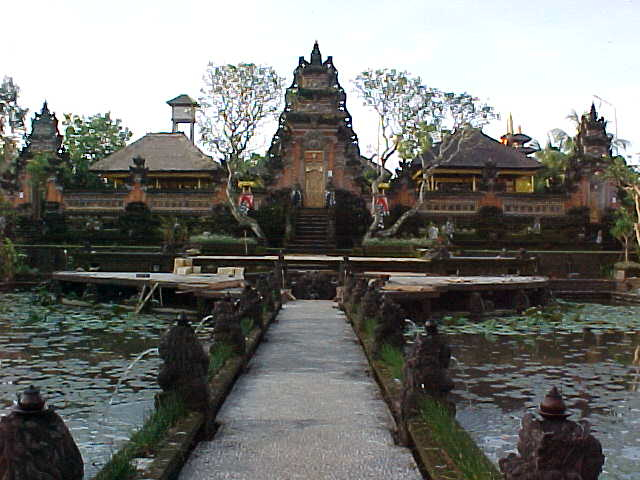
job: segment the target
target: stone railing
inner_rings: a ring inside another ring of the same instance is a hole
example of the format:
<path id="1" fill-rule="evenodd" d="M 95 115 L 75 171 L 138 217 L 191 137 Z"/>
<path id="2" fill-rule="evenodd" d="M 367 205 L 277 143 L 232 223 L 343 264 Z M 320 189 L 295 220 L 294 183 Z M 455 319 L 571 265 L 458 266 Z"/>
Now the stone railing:
<path id="1" fill-rule="evenodd" d="M 124 210 L 125 204 L 126 192 L 117 193 L 115 192 L 65 192 L 64 197 L 64 202 L 65 210 L 70 211 L 117 211 Z"/>
<path id="2" fill-rule="evenodd" d="M 565 214 L 565 202 L 563 198 L 556 195 L 552 196 L 543 194 L 532 194 L 520 195 L 516 194 L 508 195 L 503 195 L 500 195 L 503 210 L 506 215 L 548 216 L 557 216 Z"/>
<path id="3" fill-rule="evenodd" d="M 189 192 L 184 191 L 179 193 L 175 192 L 168 193 L 153 193 L 147 192 L 147 204 L 151 211 L 158 212 L 188 211 L 193 212 L 206 212 L 210 210 L 213 204 L 214 198 L 212 192 L 193 191 Z"/>
<path id="4" fill-rule="evenodd" d="M 480 205 L 481 194 L 439 194 L 434 192 L 430 192 L 425 196 L 425 201 L 421 209 L 424 213 L 455 215 L 467 215 L 476 213 Z"/>

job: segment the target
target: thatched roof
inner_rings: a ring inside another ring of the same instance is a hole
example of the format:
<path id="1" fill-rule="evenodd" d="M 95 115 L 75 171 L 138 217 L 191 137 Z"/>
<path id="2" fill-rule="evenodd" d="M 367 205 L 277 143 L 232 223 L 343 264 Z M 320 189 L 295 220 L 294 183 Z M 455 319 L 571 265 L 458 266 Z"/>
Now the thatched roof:
<path id="1" fill-rule="evenodd" d="M 178 105 L 191 105 L 198 106 L 198 103 L 193 99 L 189 96 L 185 94 L 182 94 L 166 102 L 168 104 L 171 106 Z"/>
<path id="2" fill-rule="evenodd" d="M 441 165 L 441 168 L 461 168 L 480 169 L 485 166 L 485 162 L 491 159 L 495 164 L 498 169 L 514 169 L 531 170 L 538 169 L 542 167 L 541 163 L 537 160 L 528 156 L 514 148 L 503 144 L 496 140 L 486 135 L 479 130 L 474 130 L 469 139 L 457 155 L 454 155 L 452 159 Z M 427 166 L 433 161 L 434 155 L 433 151 L 426 154 Z M 421 167 L 421 159 L 417 158 L 413 163 L 416 166 Z M 435 144 L 433 149 L 437 155 L 439 145 Z M 454 133 L 454 135 L 460 135 L 461 131 Z"/>
<path id="3" fill-rule="evenodd" d="M 165 171 L 215 171 L 222 167 L 210 157 L 201 152 L 182 132 L 177 133 L 149 133 L 129 145 L 97 162 L 90 169 L 97 172 L 112 172 L 121 171 L 128 172 L 133 158 L 139 156 L 145 159 L 145 165 L 150 172 Z"/>

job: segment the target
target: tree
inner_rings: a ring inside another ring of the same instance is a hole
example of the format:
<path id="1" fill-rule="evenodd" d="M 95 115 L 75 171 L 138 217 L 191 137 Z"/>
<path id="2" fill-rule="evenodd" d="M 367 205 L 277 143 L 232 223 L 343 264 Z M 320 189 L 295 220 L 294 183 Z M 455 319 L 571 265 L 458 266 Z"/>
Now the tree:
<path id="1" fill-rule="evenodd" d="M 16 144 L 18 140 L 24 133 L 25 119 L 27 110 L 18 105 L 19 88 L 14 82 L 12 78 L 5 76 L 0 87 L 0 174 L 8 167 L 16 153 Z"/>
<path id="2" fill-rule="evenodd" d="M 616 210 L 614 216 L 614 223 L 610 231 L 611 235 L 623 244 L 624 252 L 624 261 L 629 263 L 629 253 L 630 247 L 633 243 L 635 225 L 635 221 L 633 211 L 624 206 L 621 208 Z"/>
<path id="3" fill-rule="evenodd" d="M 550 140 L 544 149 L 535 152 L 535 158 L 542 163 L 544 168 L 536 174 L 536 189 L 553 191 L 561 186 L 564 182 L 567 169 L 570 163 L 570 155 L 560 147 L 555 146 Z"/>
<path id="4" fill-rule="evenodd" d="M 628 209 L 627 214 L 622 214 L 617 219 L 621 221 L 618 227 L 618 233 L 622 236 L 622 230 L 628 228 L 624 224 L 631 222 L 633 226 L 632 230 L 635 235 L 635 243 L 640 246 L 640 173 L 632 166 L 628 165 L 623 157 L 619 156 L 613 158 L 613 161 L 605 173 L 605 177 L 615 182 L 620 189 L 627 193 L 628 200 L 632 206 Z M 611 233 L 618 238 L 614 232 Z"/>
<path id="5" fill-rule="evenodd" d="M 64 124 L 65 126 L 64 145 L 69 156 L 64 175 L 65 186 L 80 187 L 95 187 L 101 184 L 99 177 L 88 170 L 97 161 L 124 147 L 132 135 L 131 131 L 122 125 L 122 120 L 111 118 L 111 112 L 86 116 L 79 116 L 71 114 L 65 114 Z"/>
<path id="6" fill-rule="evenodd" d="M 199 100 L 201 111 L 198 122 L 203 142 L 215 151 L 221 158 L 221 162 L 227 170 L 227 185 L 226 190 L 228 202 L 232 214 L 241 226 L 250 228 L 258 238 L 264 239 L 265 235 L 256 220 L 250 217 L 240 209 L 237 203 L 237 183 L 240 171 L 245 171 L 248 163 L 255 159 L 251 155 L 255 150 L 255 137 L 259 127 L 269 118 L 274 118 L 280 109 L 280 104 L 283 94 L 283 80 L 272 67 L 244 63 L 218 66 L 210 62 L 203 77 L 204 83 Z"/>
<path id="7" fill-rule="evenodd" d="M 449 160 L 458 153 L 471 134 L 469 127 L 480 127 L 496 117 L 492 107 L 482 103 L 477 98 L 465 93 L 446 92 L 423 85 L 419 77 L 412 77 L 409 73 L 388 68 L 376 70 L 368 70 L 358 75 L 353 83 L 364 104 L 374 110 L 378 118 L 379 139 L 382 143 L 377 154 L 378 164 L 378 176 L 372 183 L 372 207 L 379 193 L 379 184 L 385 180 L 389 174 L 385 167 L 388 160 L 396 153 L 404 160 L 412 159 L 418 156 L 422 157 L 422 181 L 418 200 L 413 208 L 404 213 L 389 230 L 376 232 L 382 222 L 381 212 L 373 208 L 373 220 L 364 239 L 370 238 L 375 234 L 385 237 L 395 235 L 404 221 L 418 212 L 424 201 L 425 179 L 435 168 Z M 431 149 L 434 138 L 441 140 L 439 151 L 428 166 L 424 154 Z M 461 132 L 452 134 L 457 130 Z"/>

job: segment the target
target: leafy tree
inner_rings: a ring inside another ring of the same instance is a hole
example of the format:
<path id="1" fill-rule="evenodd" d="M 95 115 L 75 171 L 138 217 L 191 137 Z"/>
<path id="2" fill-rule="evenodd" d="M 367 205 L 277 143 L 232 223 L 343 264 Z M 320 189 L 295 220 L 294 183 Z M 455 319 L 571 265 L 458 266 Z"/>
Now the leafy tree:
<path id="1" fill-rule="evenodd" d="M 124 147 L 132 135 L 131 131 L 122 125 L 121 119 L 113 119 L 110 112 L 88 116 L 79 116 L 71 114 L 65 114 L 64 125 L 65 125 L 64 146 L 69 156 L 64 175 L 64 182 L 66 186 L 75 187 L 96 187 L 102 185 L 99 177 L 88 170 L 97 161 Z"/>
<path id="2" fill-rule="evenodd" d="M 630 222 L 633 226 L 632 231 L 635 235 L 635 243 L 640 246 L 640 174 L 634 166 L 628 165 L 623 157 L 619 156 L 614 158 L 611 164 L 605 173 L 606 178 L 614 181 L 618 186 L 622 190 L 626 193 L 627 198 L 622 200 L 630 202 L 631 206 L 623 208 L 628 213 L 621 213 L 614 227 L 620 236 L 625 232 Z M 613 237 L 619 238 L 612 230 Z"/>
<path id="3" fill-rule="evenodd" d="M 20 107 L 18 103 L 19 89 L 11 77 L 5 77 L 0 85 L 0 174 L 10 165 L 16 153 L 16 144 L 18 140 L 24 133 L 25 120 L 27 109 Z"/>
<path id="4" fill-rule="evenodd" d="M 418 213 L 424 201 L 425 179 L 435 168 L 448 161 L 458 152 L 471 135 L 470 127 L 480 127 L 496 117 L 492 107 L 482 103 L 477 98 L 465 93 L 446 92 L 423 85 L 419 77 L 413 77 L 408 72 L 386 69 L 368 70 L 358 75 L 353 83 L 365 106 L 372 108 L 378 116 L 379 136 L 382 143 L 378 153 L 378 176 L 372 183 L 372 204 L 379 193 L 379 183 L 383 182 L 389 174 L 385 167 L 388 160 L 397 152 L 404 161 L 421 155 L 423 163 L 422 173 L 423 181 L 420 189 L 419 198 L 414 207 L 406 212 L 388 230 L 376 232 L 382 223 L 381 212 L 374 210 L 373 220 L 364 239 L 370 238 L 375 234 L 385 237 L 395 235 L 406 219 Z M 433 138 L 441 140 L 440 147 L 434 159 L 427 165 L 423 154 L 432 149 Z M 453 134 L 458 129 L 461 133 Z"/>
<path id="5" fill-rule="evenodd" d="M 534 153 L 536 159 L 541 162 L 544 168 L 536 174 L 535 183 L 536 181 L 536 190 L 541 191 L 547 190 L 552 191 L 556 188 L 561 186 L 564 182 L 566 171 L 570 163 L 570 155 L 560 148 L 549 142 L 545 148 Z"/>
<path id="6" fill-rule="evenodd" d="M 610 231 L 611 235 L 623 244 L 624 252 L 624 261 L 629 262 L 629 253 L 630 247 L 634 242 L 634 234 L 635 222 L 633 211 L 625 207 L 617 209 L 614 214 L 614 223 Z"/>
<path id="7" fill-rule="evenodd" d="M 241 211 L 237 204 L 237 181 L 240 177 L 240 172 L 247 173 L 255 157 L 250 156 L 255 150 L 255 136 L 260 126 L 269 118 L 274 118 L 279 111 L 283 90 L 283 80 L 272 67 L 243 63 L 236 65 L 223 65 L 219 66 L 209 63 L 203 79 L 204 83 L 199 100 L 201 111 L 198 122 L 203 142 L 211 148 L 219 155 L 228 175 L 226 192 L 231 213 L 241 226 L 250 228 L 258 238 L 264 239 L 265 236 L 257 221 Z"/>

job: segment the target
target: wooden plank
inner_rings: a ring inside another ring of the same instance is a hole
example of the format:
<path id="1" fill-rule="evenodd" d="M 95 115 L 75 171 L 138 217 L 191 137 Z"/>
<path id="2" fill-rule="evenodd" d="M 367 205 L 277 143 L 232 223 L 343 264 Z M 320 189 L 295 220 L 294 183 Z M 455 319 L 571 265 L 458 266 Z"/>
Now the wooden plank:
<path id="1" fill-rule="evenodd" d="M 145 299 L 141 302 L 139 302 L 136 308 L 135 313 L 138 314 L 143 309 L 145 305 L 153 295 L 153 294 L 158 287 L 159 283 L 154 283 Z"/>

